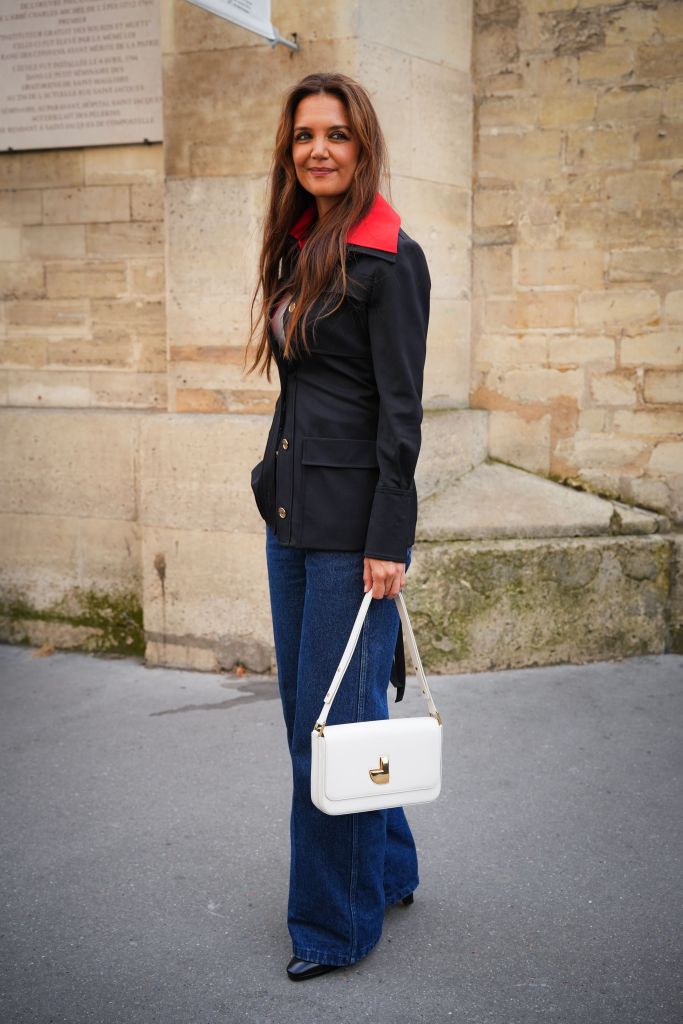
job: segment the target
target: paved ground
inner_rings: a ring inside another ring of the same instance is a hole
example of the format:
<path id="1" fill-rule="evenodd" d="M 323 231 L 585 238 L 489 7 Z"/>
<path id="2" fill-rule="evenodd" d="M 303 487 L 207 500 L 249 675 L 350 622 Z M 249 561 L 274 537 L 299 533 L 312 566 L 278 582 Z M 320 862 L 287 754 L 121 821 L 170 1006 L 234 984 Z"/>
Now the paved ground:
<path id="1" fill-rule="evenodd" d="M 683 1017 L 681 938 L 683 656 L 642 657 L 629 661 L 433 679 L 433 691 L 445 723 L 445 789 L 437 802 L 408 810 L 419 847 L 422 881 L 412 908 L 389 908 L 382 942 L 363 962 L 304 984 L 293 985 L 283 972 L 290 952 L 285 916 L 288 856 L 289 763 L 274 681 L 145 668 L 137 662 L 59 653 L 43 659 L 20 647 L 0 646 L 2 890 L 0 1012 L 1 1024 L 251 1024 L 462 1022 L 466 1024 L 679 1024 Z M 402 714 L 422 712 L 415 689 L 400 706 Z"/>

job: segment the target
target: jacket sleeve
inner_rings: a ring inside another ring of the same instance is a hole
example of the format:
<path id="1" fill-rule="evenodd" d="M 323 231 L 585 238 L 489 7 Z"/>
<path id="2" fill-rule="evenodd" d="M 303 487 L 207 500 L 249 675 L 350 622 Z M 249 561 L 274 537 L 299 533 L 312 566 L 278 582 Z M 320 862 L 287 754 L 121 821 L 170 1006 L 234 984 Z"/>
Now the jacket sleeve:
<path id="1" fill-rule="evenodd" d="M 379 398 L 377 434 L 377 455 L 379 473 L 366 536 L 364 556 L 404 563 L 407 549 L 414 541 L 417 516 L 417 498 L 414 475 L 421 444 L 422 392 L 429 310 L 431 281 L 424 253 L 418 243 L 401 233 L 395 263 L 385 263 L 375 276 L 368 306 L 368 326 L 373 366 Z"/>

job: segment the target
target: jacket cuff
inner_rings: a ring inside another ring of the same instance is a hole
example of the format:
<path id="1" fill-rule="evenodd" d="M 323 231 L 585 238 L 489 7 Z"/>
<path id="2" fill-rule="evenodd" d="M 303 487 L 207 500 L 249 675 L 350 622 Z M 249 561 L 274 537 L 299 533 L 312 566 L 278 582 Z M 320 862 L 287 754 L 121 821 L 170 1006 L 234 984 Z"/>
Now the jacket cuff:
<path id="1" fill-rule="evenodd" d="M 388 561 L 405 562 L 408 548 L 414 543 L 417 514 L 417 494 L 413 483 L 409 490 L 385 487 L 378 484 L 375 491 L 365 543 L 364 556 Z"/>

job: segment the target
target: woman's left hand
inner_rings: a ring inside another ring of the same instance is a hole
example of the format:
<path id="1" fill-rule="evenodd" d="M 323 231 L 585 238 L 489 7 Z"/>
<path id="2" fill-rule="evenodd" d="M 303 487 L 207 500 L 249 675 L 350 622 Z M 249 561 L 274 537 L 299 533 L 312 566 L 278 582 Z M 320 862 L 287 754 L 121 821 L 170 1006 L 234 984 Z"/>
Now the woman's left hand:
<path id="1" fill-rule="evenodd" d="M 365 594 L 372 588 L 373 598 L 380 599 L 386 597 L 394 598 L 405 585 L 405 563 L 401 563 L 365 557 L 363 576 Z"/>

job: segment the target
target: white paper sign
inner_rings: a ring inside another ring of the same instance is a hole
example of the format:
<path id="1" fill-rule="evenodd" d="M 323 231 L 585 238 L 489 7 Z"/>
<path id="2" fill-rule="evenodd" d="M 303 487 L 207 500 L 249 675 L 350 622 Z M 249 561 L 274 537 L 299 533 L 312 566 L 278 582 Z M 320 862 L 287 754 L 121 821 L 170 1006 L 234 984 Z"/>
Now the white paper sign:
<path id="1" fill-rule="evenodd" d="M 281 43 L 293 49 L 298 49 L 297 44 L 280 36 L 279 32 L 273 27 L 271 19 L 271 5 L 270 0 L 189 0 L 189 2 L 268 39 L 272 44 Z"/>

